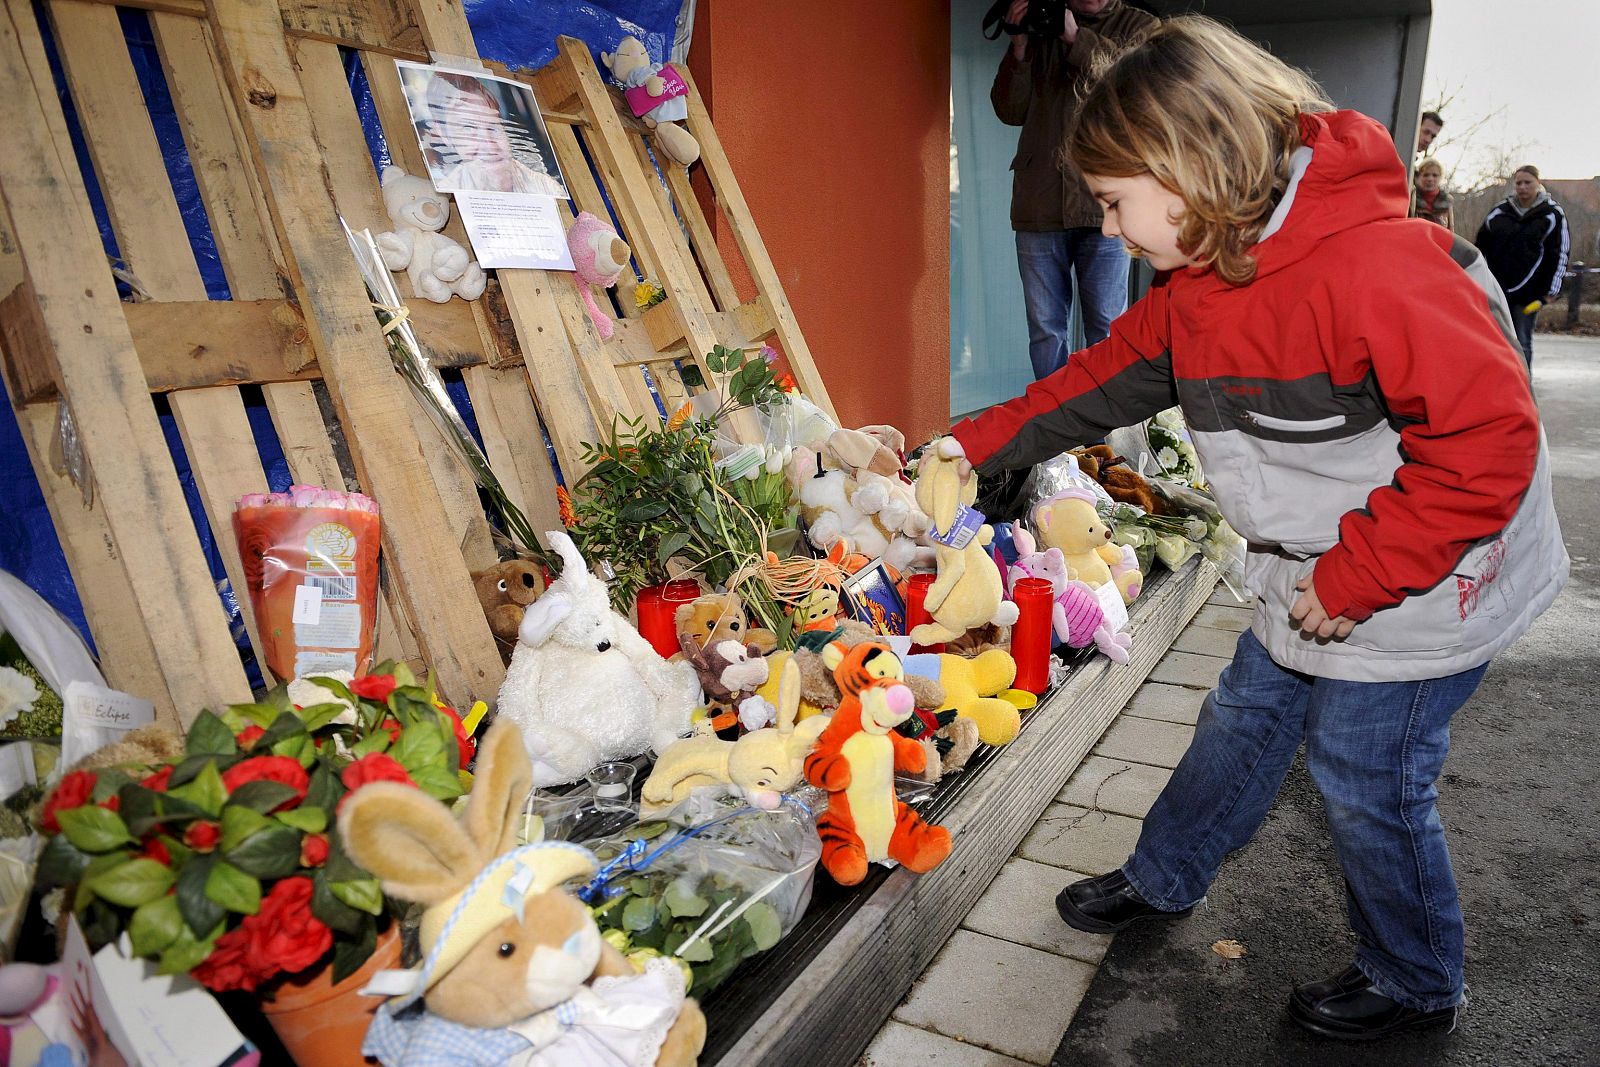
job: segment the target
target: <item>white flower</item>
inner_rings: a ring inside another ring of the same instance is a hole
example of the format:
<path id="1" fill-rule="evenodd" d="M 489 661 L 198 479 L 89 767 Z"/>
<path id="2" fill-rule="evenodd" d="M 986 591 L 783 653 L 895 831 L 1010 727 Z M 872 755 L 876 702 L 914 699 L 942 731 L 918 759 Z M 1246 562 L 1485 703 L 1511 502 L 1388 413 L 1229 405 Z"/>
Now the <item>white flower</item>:
<path id="1" fill-rule="evenodd" d="M 353 673 L 342 670 L 333 670 L 319 673 L 311 678 L 297 678 L 289 683 L 287 691 L 290 702 L 302 708 L 323 704 L 340 704 L 346 709 L 331 721 L 336 724 L 350 725 L 357 722 L 357 713 L 354 705 L 340 697 L 333 691 L 316 683 L 315 677 L 328 677 L 348 686 L 353 680 Z"/>
<path id="2" fill-rule="evenodd" d="M 32 679 L 11 667 L 0 667 L 0 728 L 10 724 L 18 715 L 31 709 L 42 693 Z"/>
<path id="3" fill-rule="evenodd" d="M 1176 469 L 1179 462 L 1179 455 L 1172 447 L 1164 447 L 1157 454 L 1156 458 L 1159 465 L 1165 470 L 1170 471 Z"/>

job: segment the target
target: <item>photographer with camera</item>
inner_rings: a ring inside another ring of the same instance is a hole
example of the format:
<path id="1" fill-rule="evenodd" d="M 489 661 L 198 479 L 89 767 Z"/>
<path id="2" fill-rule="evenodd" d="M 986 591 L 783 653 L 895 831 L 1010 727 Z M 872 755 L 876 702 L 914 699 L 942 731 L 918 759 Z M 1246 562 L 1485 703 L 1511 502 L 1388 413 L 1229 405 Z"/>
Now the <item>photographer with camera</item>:
<path id="1" fill-rule="evenodd" d="M 1041 379 L 1063 366 L 1073 348 L 1069 334 L 1074 288 L 1079 299 L 1087 344 L 1106 338 L 1111 320 L 1126 307 L 1129 257 L 1120 240 L 1101 235 L 1102 211 L 1073 165 L 1062 159 L 1061 149 L 1076 108 L 1081 83 L 1089 72 L 1146 38 L 1158 25 L 1156 17 L 1119 0 L 999 0 L 984 21 L 986 30 L 995 26 L 1012 36 L 990 94 L 997 118 L 1021 129 L 1015 159 L 1011 213 L 1029 328 L 1030 357 L 1035 377 Z"/>

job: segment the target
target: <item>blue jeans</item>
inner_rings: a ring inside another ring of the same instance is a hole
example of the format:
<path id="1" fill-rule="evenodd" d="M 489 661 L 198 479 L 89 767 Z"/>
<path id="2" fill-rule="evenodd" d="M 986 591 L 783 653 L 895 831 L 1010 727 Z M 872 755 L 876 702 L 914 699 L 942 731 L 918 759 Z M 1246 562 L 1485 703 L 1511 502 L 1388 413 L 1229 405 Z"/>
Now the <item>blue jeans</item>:
<path id="1" fill-rule="evenodd" d="M 1120 239 L 1106 237 L 1096 228 L 1085 227 L 1051 232 L 1016 232 L 1016 244 L 1029 331 L 1029 354 L 1036 380 L 1041 379 L 1065 365 L 1072 350 L 1071 323 L 1075 276 L 1086 343 L 1093 344 L 1107 337 L 1111 321 L 1126 310 L 1130 259 Z"/>
<path id="2" fill-rule="evenodd" d="M 1537 312 L 1529 313 L 1525 312 L 1522 306 L 1510 308 L 1515 334 L 1520 344 L 1527 364 L 1531 372 L 1532 351 Z"/>
<path id="3" fill-rule="evenodd" d="M 1448 752 L 1450 717 L 1475 691 L 1487 666 L 1438 679 L 1408 682 L 1347 682 L 1309 676 L 1279 667 L 1251 632 L 1240 636 L 1234 658 L 1203 705 L 1192 744 L 1147 816 L 1136 849 L 1121 870 L 1146 901 L 1164 910 L 1180 910 L 1200 902 L 1226 855 L 1247 843 L 1260 827 L 1303 740 L 1310 772 L 1322 795 L 1346 885 L 1348 919 L 1359 940 L 1355 963 L 1381 993 L 1413 1008 L 1430 1012 L 1461 1003 L 1463 988 L 1463 922 L 1443 829 L 1435 807 L 1436 781 Z"/>

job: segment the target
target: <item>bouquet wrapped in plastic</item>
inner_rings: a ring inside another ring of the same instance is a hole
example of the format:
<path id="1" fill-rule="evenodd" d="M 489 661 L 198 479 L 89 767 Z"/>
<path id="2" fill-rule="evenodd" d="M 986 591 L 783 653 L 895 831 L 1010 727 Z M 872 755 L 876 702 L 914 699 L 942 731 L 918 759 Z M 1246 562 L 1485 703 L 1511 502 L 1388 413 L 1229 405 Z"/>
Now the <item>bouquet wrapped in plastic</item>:
<path id="1" fill-rule="evenodd" d="M 281 680 L 342 670 L 358 675 L 370 670 L 375 634 L 380 524 L 377 502 L 361 494 L 297 485 L 285 493 L 248 494 L 238 502 L 233 518 L 248 589 L 268 669 Z"/>
<path id="2" fill-rule="evenodd" d="M 598 874 L 578 895 L 590 906 L 605 939 L 640 967 L 652 956 L 674 957 L 686 970 L 691 995 L 702 996 L 722 983 L 743 960 L 773 947 L 799 920 L 808 905 L 821 848 L 811 807 L 791 794 L 776 812 L 695 798 L 661 819 L 638 822 L 605 836 L 579 841 L 594 851 L 602 865 Z"/>

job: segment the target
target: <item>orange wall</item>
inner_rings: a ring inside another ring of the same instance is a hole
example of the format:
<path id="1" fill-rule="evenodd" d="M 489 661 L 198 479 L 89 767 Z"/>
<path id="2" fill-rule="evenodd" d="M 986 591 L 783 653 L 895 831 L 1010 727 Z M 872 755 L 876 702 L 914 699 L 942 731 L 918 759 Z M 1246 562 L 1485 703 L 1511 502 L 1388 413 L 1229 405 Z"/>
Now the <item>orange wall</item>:
<path id="1" fill-rule="evenodd" d="M 902 429 L 914 445 L 949 426 L 948 180 L 949 166 L 949 3 L 918 0 L 775 2 L 771 0 L 698 0 L 689 64 L 842 422 L 849 426 L 887 422 Z M 725 257 L 739 258 L 725 224 L 718 220 Z"/>

